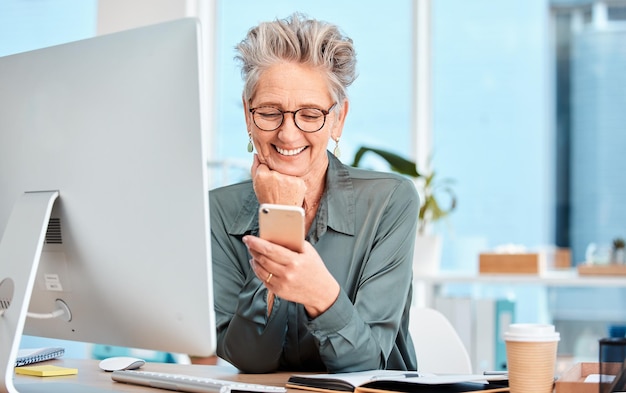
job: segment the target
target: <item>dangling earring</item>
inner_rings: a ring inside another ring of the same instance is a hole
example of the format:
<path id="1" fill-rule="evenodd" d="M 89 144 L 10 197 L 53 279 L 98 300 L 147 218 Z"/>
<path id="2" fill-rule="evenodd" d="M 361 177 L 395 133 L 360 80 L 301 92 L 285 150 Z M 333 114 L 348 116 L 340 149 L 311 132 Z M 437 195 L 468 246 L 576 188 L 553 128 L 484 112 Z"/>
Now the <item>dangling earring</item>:
<path id="1" fill-rule="evenodd" d="M 341 152 L 339 146 L 339 138 L 337 138 L 333 141 L 335 141 L 335 146 L 333 150 L 333 153 L 335 157 L 340 158 L 341 154 Z"/>
<path id="2" fill-rule="evenodd" d="M 248 153 L 252 153 L 253 151 L 253 145 L 251 137 L 251 135 L 249 135 L 249 142 L 247 146 L 247 151 Z"/>

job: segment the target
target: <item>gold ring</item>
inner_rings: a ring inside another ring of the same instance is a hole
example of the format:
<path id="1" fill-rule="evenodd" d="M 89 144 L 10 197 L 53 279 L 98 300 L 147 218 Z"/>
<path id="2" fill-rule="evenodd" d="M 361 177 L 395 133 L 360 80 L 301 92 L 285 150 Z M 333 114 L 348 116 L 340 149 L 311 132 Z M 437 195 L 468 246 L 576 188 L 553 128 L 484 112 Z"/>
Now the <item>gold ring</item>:
<path id="1" fill-rule="evenodd" d="M 265 281 L 266 284 L 269 284 L 270 281 L 273 276 L 273 275 L 274 274 L 270 273 L 269 274 Z"/>

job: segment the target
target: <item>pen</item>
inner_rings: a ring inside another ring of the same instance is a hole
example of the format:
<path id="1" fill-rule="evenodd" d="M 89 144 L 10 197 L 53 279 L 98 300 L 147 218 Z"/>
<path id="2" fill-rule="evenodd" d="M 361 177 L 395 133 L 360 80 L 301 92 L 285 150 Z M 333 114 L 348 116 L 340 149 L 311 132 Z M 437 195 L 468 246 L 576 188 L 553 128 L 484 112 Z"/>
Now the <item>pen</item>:
<path id="1" fill-rule="evenodd" d="M 414 378 L 423 376 L 423 374 L 420 374 L 416 372 L 412 372 L 414 373 L 408 373 L 390 374 L 386 374 L 374 376 L 370 379 L 372 380 L 391 379 L 393 379 Z"/>
<path id="2" fill-rule="evenodd" d="M 484 370 L 483 375 L 508 375 L 508 371 L 485 371 Z"/>

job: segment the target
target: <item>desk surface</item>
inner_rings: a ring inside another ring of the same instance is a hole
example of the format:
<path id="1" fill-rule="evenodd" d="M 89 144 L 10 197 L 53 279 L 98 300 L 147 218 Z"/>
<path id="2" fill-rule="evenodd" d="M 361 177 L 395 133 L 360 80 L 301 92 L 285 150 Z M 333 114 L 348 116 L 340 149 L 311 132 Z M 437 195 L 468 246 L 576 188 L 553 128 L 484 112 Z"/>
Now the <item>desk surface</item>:
<path id="1" fill-rule="evenodd" d="M 111 378 L 111 373 L 100 370 L 98 366 L 99 360 L 83 359 L 60 359 L 44 362 L 50 364 L 78 369 L 78 375 L 54 377 L 38 377 L 22 375 L 15 375 L 14 383 L 20 392 L 19 384 L 51 384 L 55 383 L 70 384 L 76 384 L 82 387 L 91 387 L 95 389 L 124 392 L 166 392 L 166 390 L 152 388 L 115 382 Z M 191 365 L 160 363 L 146 363 L 141 370 L 150 371 L 175 373 L 221 379 L 277 386 L 284 386 L 291 373 L 251 374 L 243 374 L 229 366 Z M 89 393 L 88 389 L 78 390 Z M 41 391 L 32 385 L 35 389 L 31 391 Z M 56 391 L 54 388 L 48 391 Z"/>

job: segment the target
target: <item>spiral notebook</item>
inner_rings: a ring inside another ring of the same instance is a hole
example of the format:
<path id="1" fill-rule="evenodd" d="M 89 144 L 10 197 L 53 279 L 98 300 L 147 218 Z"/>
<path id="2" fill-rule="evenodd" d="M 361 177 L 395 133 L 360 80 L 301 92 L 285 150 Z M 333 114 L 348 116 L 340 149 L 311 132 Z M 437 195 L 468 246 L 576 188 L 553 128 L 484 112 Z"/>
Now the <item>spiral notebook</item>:
<path id="1" fill-rule="evenodd" d="M 64 352 L 64 348 L 60 347 L 47 347 L 43 348 L 23 349 L 18 350 L 15 367 L 23 366 L 34 363 L 40 362 L 57 358 L 63 356 Z"/>
<path id="2" fill-rule="evenodd" d="M 401 393 L 436 392 L 440 393 L 449 392 L 458 393 L 477 392 L 509 392 L 508 381 L 508 376 L 504 375 L 466 374 L 435 374 L 388 370 L 371 370 L 367 371 L 327 374 L 291 375 L 285 387 L 324 393 Z"/>

